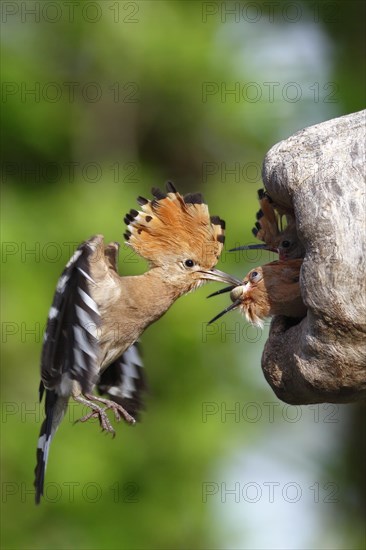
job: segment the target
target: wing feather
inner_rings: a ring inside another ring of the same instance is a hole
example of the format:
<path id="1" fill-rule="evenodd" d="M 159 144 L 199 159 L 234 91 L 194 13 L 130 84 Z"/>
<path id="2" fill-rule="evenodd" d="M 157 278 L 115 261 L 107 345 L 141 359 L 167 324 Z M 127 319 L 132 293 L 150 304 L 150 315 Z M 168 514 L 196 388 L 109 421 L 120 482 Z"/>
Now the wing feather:
<path id="1" fill-rule="evenodd" d="M 84 393 L 91 392 L 98 376 L 99 370 L 99 362 L 98 329 L 101 323 L 101 319 L 97 304 L 93 298 L 93 288 L 95 284 L 91 275 L 91 260 L 95 250 L 96 237 L 82 243 L 68 262 L 58 282 L 52 305 L 49 313 L 42 352 L 41 365 L 41 376 L 44 386 L 49 389 L 60 388 L 65 373 L 69 379 L 78 381 Z"/>
<path id="2" fill-rule="evenodd" d="M 97 385 L 98 392 L 102 395 L 107 395 L 108 398 L 123 406 L 131 415 L 136 417 L 141 410 L 144 409 L 143 399 L 143 395 L 147 388 L 146 377 L 140 353 L 140 347 L 139 342 L 136 342 L 125 351 L 122 355 L 104 370 Z"/>

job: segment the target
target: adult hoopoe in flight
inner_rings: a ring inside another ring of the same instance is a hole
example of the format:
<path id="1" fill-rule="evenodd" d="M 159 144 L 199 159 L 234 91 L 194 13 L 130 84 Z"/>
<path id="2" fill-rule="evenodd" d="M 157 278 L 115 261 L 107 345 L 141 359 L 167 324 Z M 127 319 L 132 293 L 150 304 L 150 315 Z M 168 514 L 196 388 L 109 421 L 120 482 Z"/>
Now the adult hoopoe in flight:
<path id="1" fill-rule="evenodd" d="M 240 250 L 263 249 L 279 253 L 279 259 L 282 260 L 301 258 L 305 256 L 305 250 L 301 242 L 298 238 L 295 221 L 293 215 L 275 206 L 271 198 L 263 189 L 258 189 L 258 196 L 260 208 L 256 215 L 257 220 L 252 231 L 254 236 L 265 244 L 244 245 L 231 250 L 232 251 Z M 284 214 L 286 218 L 287 224 L 283 230 L 281 227 L 281 221 Z"/>
<path id="2" fill-rule="evenodd" d="M 149 262 L 150 269 L 142 275 L 121 277 L 118 273 L 117 263 L 119 244 L 111 243 L 105 246 L 102 235 L 94 236 L 80 245 L 66 266 L 58 282 L 45 333 L 41 362 L 40 398 L 45 394 L 45 417 L 39 436 L 35 474 L 36 504 L 43 493 L 45 470 L 51 440 L 66 411 L 70 397 L 92 410 L 79 420 L 83 422 L 93 417 L 98 418 L 102 429 L 114 433 L 106 413 L 106 409 L 113 409 L 117 421 L 122 417 L 129 423 L 135 423 L 133 416 L 141 407 L 141 393 L 145 387 L 142 364 L 138 354 L 137 341 L 142 332 L 165 313 L 177 298 L 210 280 L 235 283 L 233 277 L 214 269 L 223 247 L 225 222 L 216 216 L 211 217 L 201 194 L 179 195 L 172 183 L 167 183 L 167 194 L 153 188 L 153 199 L 137 198 L 141 210 L 131 210 L 124 219 L 128 226 L 125 236 L 128 245 Z M 93 395 L 94 387 L 109 400 Z"/>

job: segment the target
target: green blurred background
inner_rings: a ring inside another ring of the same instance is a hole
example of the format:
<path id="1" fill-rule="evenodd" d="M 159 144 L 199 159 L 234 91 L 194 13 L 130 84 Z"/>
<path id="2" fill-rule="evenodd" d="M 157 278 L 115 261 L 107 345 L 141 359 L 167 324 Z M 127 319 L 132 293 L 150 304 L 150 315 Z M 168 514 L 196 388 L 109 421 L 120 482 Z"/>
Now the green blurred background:
<path id="1" fill-rule="evenodd" d="M 76 245 L 96 232 L 123 243 L 123 215 L 136 205 L 136 195 L 149 196 L 151 186 L 161 186 L 170 178 L 182 192 L 202 191 L 212 212 L 227 220 L 227 246 L 218 267 L 239 276 L 272 256 L 261 254 L 235 255 L 226 251 L 237 243 L 250 242 L 262 161 L 270 146 L 301 128 L 363 108 L 365 77 L 364 8 L 363 2 L 241 2 L 155 1 L 134 2 L 2 2 L 2 354 L 1 377 L 2 407 L 2 548 L 9 549 L 345 549 L 365 548 L 365 441 L 364 410 L 358 406 L 290 407 L 278 401 L 265 382 L 259 363 L 268 328 L 259 333 L 235 313 L 209 328 L 206 322 L 227 304 L 227 296 L 206 300 L 207 294 L 220 286 L 212 284 L 178 301 L 165 316 L 145 333 L 142 340 L 150 390 L 142 423 L 133 428 L 120 424 L 115 439 L 102 435 L 96 423 L 72 425 L 83 409 L 72 405 L 52 444 L 46 479 L 46 497 L 39 508 L 34 506 L 32 485 L 36 443 L 43 412 L 37 401 L 42 333 L 57 279 Z M 121 246 L 120 274 L 142 273 L 146 265 Z"/>

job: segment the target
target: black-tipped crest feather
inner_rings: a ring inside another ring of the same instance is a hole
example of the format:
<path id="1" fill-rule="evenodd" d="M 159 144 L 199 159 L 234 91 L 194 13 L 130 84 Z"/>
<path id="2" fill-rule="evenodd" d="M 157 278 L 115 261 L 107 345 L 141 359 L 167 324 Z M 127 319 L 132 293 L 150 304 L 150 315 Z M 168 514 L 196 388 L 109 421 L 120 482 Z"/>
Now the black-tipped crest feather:
<path id="1" fill-rule="evenodd" d="M 166 188 L 167 192 L 172 193 L 177 193 L 177 190 L 174 185 L 171 181 L 168 181 L 166 184 Z"/>
<path id="2" fill-rule="evenodd" d="M 165 193 L 158 188 L 157 187 L 153 187 L 151 190 L 152 193 L 154 197 L 158 200 L 162 200 L 166 198 L 167 197 L 166 193 Z"/>
<path id="3" fill-rule="evenodd" d="M 201 204 L 205 203 L 204 199 L 201 193 L 191 193 L 184 196 L 184 202 L 187 204 Z"/>

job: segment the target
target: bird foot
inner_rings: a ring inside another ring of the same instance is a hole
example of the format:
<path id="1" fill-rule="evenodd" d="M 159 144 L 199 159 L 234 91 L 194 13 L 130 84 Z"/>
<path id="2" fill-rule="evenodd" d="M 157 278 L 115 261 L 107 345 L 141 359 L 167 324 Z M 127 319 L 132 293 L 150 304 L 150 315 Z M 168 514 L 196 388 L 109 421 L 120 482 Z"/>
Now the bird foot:
<path id="1" fill-rule="evenodd" d="M 75 421 L 78 422 L 85 422 L 92 418 L 98 418 L 102 431 L 106 431 L 112 434 L 113 437 L 115 437 L 115 431 L 109 420 L 107 415 L 104 409 L 96 405 L 97 409 L 93 409 L 90 413 Z"/>
<path id="2" fill-rule="evenodd" d="M 115 402 L 111 400 L 99 397 L 92 395 L 86 395 L 87 398 L 101 403 L 105 405 L 104 411 L 111 409 L 113 412 L 117 421 L 120 421 L 122 417 L 126 422 L 133 425 L 136 421 L 122 406 Z"/>
<path id="3" fill-rule="evenodd" d="M 112 408 L 116 420 L 120 421 L 122 417 L 128 424 L 135 424 L 135 419 L 120 405 L 110 400 L 105 399 L 86 393 L 84 397 L 78 396 L 74 398 L 77 401 L 93 410 L 75 422 L 85 422 L 92 418 L 98 418 L 102 430 L 110 433 L 115 437 L 115 431 L 107 415 L 106 411 Z M 94 400 L 102 403 L 107 406 L 103 408 L 93 402 Z"/>

